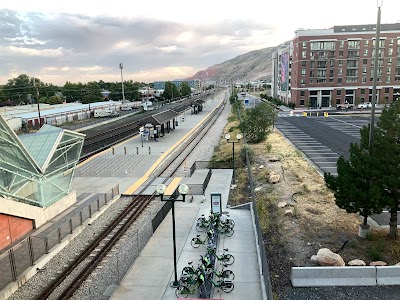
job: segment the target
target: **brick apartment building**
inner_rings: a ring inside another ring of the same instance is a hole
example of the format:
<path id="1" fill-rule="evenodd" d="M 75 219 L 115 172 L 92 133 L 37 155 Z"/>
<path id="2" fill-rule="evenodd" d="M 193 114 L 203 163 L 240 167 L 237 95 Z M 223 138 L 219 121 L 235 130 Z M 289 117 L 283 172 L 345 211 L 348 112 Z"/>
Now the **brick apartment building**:
<path id="1" fill-rule="evenodd" d="M 292 41 L 278 46 L 273 56 L 273 64 L 272 95 L 287 102 L 294 102 L 297 107 L 333 107 L 339 103 L 348 102 L 354 104 L 372 101 L 372 96 L 376 31 L 376 25 L 350 25 L 348 26 L 335 26 L 329 29 L 315 30 L 297 30 Z M 393 24 L 381 24 L 378 58 L 377 94 L 377 104 L 387 104 L 400 97 L 400 23 Z"/>

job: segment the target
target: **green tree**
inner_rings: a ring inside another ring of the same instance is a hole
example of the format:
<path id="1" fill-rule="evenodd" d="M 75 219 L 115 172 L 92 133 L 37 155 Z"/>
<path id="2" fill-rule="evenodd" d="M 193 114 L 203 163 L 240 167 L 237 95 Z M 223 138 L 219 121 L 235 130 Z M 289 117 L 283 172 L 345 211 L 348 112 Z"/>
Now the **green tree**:
<path id="1" fill-rule="evenodd" d="M 337 177 L 325 172 L 324 177 L 327 187 L 334 193 L 336 205 L 350 213 L 358 213 L 363 217 L 363 221 L 362 225 L 368 229 L 367 220 L 372 213 L 381 213 L 384 206 L 382 195 L 382 186 L 380 180 L 381 176 L 378 167 L 379 162 L 371 157 L 370 150 L 368 144 L 369 136 L 368 138 L 369 131 L 367 126 L 360 130 L 361 136 L 361 140 L 360 144 L 350 144 L 350 156 L 347 161 L 344 157 L 340 157 L 337 162 Z"/>
<path id="2" fill-rule="evenodd" d="M 248 143 L 258 143 L 264 141 L 268 135 L 271 131 L 271 127 L 276 116 L 275 109 L 270 105 L 266 103 L 260 103 L 257 107 L 253 108 L 249 108 L 244 110 L 244 114 L 242 114 L 240 125 L 241 130 L 245 133 Z"/>
<path id="3" fill-rule="evenodd" d="M 98 83 L 93 81 L 94 82 L 88 82 L 84 87 L 84 94 L 82 99 L 82 103 L 86 104 L 88 103 L 99 102 L 103 100 L 100 87 Z"/>
<path id="4" fill-rule="evenodd" d="M 84 86 L 82 83 L 72 83 L 67 81 L 63 87 L 62 90 L 62 92 L 68 103 L 78 101 L 82 101 Z"/>
<path id="5" fill-rule="evenodd" d="M 168 82 L 165 83 L 165 86 L 163 94 L 163 98 L 167 100 L 172 100 L 175 98 L 181 97 L 179 91 L 176 86 L 176 85 L 168 81 Z"/>
<path id="6" fill-rule="evenodd" d="M 180 86 L 180 92 L 181 96 L 190 96 L 191 94 L 191 89 L 188 83 L 186 82 L 182 82 L 182 84 Z"/>
<path id="7" fill-rule="evenodd" d="M 397 214 L 400 198 L 400 101 L 397 100 L 388 107 L 383 110 L 376 127 L 374 130 L 374 135 L 372 151 L 372 159 L 378 163 L 380 177 L 379 178 L 381 182 L 385 204 L 390 207 L 390 219 L 389 223 L 390 227 L 389 236 L 392 238 L 397 238 L 398 234 L 397 227 Z"/>

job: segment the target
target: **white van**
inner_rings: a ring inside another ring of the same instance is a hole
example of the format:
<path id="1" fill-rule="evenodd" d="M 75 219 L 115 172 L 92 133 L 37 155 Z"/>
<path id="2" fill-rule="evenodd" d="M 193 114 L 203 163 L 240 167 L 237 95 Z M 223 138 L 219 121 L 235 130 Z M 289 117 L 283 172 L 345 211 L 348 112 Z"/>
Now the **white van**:
<path id="1" fill-rule="evenodd" d="M 95 110 L 94 115 L 95 119 L 97 116 L 98 118 L 105 117 L 112 117 L 120 115 L 116 112 L 111 110 L 105 109 L 107 110 Z"/>

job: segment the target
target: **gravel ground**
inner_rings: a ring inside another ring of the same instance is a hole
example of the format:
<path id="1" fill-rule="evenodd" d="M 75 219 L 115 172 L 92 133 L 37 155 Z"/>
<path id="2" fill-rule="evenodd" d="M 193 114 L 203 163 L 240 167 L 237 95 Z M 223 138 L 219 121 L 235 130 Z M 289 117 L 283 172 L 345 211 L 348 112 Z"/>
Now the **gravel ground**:
<path id="1" fill-rule="evenodd" d="M 9 299 L 12 300 L 24 300 L 35 299 L 39 294 L 57 275 L 69 262 L 76 258 L 94 236 L 104 228 L 125 207 L 131 202 L 131 197 L 122 197 L 114 203 L 97 219 L 90 223 L 91 225 L 86 227 L 79 236 L 72 241 L 51 260 L 42 271 L 40 271 L 15 292 Z M 158 211 L 160 203 L 154 203 L 149 209 L 154 211 Z M 123 260 L 121 260 L 119 265 L 124 266 Z M 55 296 L 49 299 L 56 299 Z"/>

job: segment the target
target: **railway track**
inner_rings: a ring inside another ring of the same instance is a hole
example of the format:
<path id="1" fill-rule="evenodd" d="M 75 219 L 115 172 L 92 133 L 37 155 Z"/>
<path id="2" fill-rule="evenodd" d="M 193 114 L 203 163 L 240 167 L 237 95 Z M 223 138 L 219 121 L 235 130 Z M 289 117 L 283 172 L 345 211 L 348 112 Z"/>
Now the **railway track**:
<path id="1" fill-rule="evenodd" d="M 148 206 L 156 196 L 155 194 L 148 196 L 140 195 L 134 196 L 130 204 L 113 220 L 106 227 L 82 252 L 82 253 L 73 260 L 51 283 L 36 299 L 39 300 L 50 299 L 70 299 L 92 272 L 101 262 L 103 259 Z M 161 174 L 166 175 L 166 178 L 176 172 L 184 160 L 193 150 L 220 115 L 225 105 L 225 101 L 196 131 L 192 133 L 191 137 L 173 152 L 175 153 L 167 159 L 167 163 L 156 169 L 152 176 L 154 180 Z M 152 183 L 152 179 L 145 185 L 150 186 Z M 59 291 L 62 284 L 63 290 Z M 80 273 L 75 271 L 80 269 Z"/>

